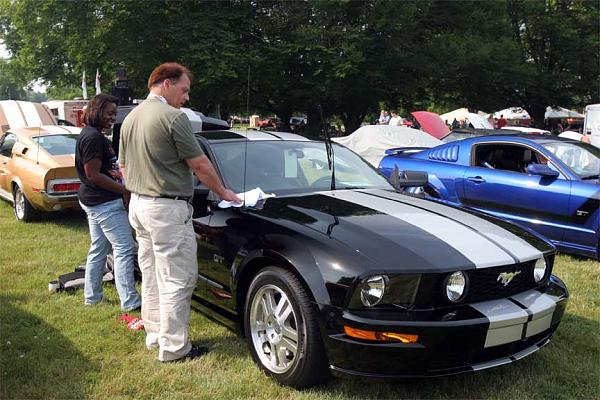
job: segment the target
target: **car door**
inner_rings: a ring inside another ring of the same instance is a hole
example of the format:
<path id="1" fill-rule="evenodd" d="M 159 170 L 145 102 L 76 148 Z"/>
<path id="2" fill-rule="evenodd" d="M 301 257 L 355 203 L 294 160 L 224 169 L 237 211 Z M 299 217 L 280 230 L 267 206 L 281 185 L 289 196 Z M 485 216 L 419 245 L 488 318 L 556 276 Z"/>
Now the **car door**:
<path id="1" fill-rule="evenodd" d="M 238 237 L 236 221 L 240 220 L 239 210 L 231 208 L 219 209 L 214 194 L 199 182 L 195 188 L 193 203 L 194 209 L 194 215 L 192 220 L 196 236 L 199 280 L 194 294 L 197 300 L 213 311 L 226 316 L 221 322 L 230 323 L 235 307 L 235 300 L 232 294 L 232 270 L 237 252 L 240 246 L 235 238 Z M 207 147 L 203 146 L 205 153 L 209 158 L 213 158 Z"/>
<path id="2" fill-rule="evenodd" d="M 596 252 L 599 240 L 600 200 L 600 185 L 591 181 L 572 181 L 572 188 L 568 214 L 570 218 L 569 222 L 566 224 L 564 242 L 572 246 L 581 247 L 586 251 Z"/>
<path id="3" fill-rule="evenodd" d="M 0 139 L 0 195 L 5 198 L 7 197 L 12 198 L 12 195 L 10 185 L 10 178 L 9 163 L 11 159 L 12 154 L 12 150 L 16 141 L 16 136 L 12 133 L 8 132 L 3 135 Z"/>
<path id="4" fill-rule="evenodd" d="M 463 204 L 499 217 L 506 218 L 516 223 L 534 230 L 555 242 L 562 242 L 568 220 L 569 198 L 571 190 L 571 183 L 559 170 L 559 177 L 545 177 L 524 173 L 527 163 L 548 161 L 533 148 L 523 144 L 506 142 L 486 142 L 475 145 L 471 157 L 471 166 L 464 175 L 464 193 Z M 554 169 L 558 169 L 550 165 Z"/>

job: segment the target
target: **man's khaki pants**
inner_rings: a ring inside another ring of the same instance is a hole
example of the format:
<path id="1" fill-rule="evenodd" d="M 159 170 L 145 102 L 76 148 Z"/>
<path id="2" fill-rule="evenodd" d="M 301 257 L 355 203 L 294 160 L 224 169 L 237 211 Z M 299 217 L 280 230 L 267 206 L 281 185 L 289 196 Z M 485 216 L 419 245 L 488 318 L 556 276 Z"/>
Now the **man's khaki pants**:
<path id="1" fill-rule="evenodd" d="M 191 309 L 191 296 L 196 286 L 198 272 L 196 251 L 197 245 L 191 219 L 193 208 L 186 201 L 163 198 L 154 198 L 132 193 L 129 211 L 129 220 L 136 232 L 139 245 L 138 260 L 142 275 L 142 316 L 146 333 L 146 344 L 148 348 L 159 346 L 158 360 L 163 361 L 171 361 L 185 356 L 191 349 L 191 343 L 188 337 L 189 324 Z"/>

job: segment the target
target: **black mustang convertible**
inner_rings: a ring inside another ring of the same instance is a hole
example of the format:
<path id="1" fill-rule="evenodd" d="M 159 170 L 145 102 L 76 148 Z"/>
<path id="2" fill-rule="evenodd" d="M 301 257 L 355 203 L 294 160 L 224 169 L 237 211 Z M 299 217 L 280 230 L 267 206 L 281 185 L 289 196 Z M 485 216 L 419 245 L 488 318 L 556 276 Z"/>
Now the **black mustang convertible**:
<path id="1" fill-rule="evenodd" d="M 281 383 L 300 388 L 317 384 L 329 377 L 329 371 L 362 376 L 396 378 L 448 375 L 511 363 L 533 353 L 549 342 L 565 311 L 568 295 L 565 285 L 552 272 L 555 250 L 545 239 L 502 220 L 400 193 L 364 160 L 346 148 L 305 139 L 290 133 L 213 131 L 198 133 L 198 139 L 228 188 L 240 193 L 257 188 L 276 196 L 240 207 L 220 208 L 210 192 L 199 183 L 195 189 L 193 222 L 198 242 L 199 279 L 193 306 L 241 332 L 246 337 L 254 360 L 267 373 Z"/>

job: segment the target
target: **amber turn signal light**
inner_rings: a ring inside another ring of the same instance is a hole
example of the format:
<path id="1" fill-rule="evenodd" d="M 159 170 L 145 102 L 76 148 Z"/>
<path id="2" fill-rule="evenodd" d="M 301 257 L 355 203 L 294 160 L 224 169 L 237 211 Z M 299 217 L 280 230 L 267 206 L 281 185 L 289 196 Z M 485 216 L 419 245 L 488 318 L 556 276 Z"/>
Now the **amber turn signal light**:
<path id="1" fill-rule="evenodd" d="M 398 333 L 394 332 L 382 332 L 370 331 L 353 328 L 348 326 L 344 326 L 344 330 L 345 334 L 351 337 L 366 340 L 376 341 L 389 342 L 397 341 L 403 343 L 416 343 L 418 339 L 418 335 Z"/>

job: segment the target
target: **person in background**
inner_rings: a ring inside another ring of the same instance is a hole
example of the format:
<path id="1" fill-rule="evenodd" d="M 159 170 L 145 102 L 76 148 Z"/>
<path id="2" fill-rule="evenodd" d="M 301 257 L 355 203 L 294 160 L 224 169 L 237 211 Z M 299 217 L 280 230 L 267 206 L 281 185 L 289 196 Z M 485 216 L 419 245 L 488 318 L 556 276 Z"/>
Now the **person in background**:
<path id="1" fill-rule="evenodd" d="M 380 116 L 379 120 L 379 124 L 383 124 L 385 125 L 389 124 L 390 116 L 388 113 L 388 111 L 382 110 Z"/>
<path id="2" fill-rule="evenodd" d="M 398 115 L 397 111 L 391 111 L 391 117 L 388 123 L 388 125 L 393 125 L 398 126 L 403 125 L 403 118 Z"/>
<path id="3" fill-rule="evenodd" d="M 507 125 L 507 121 L 502 114 L 500 117 L 497 122 L 497 128 L 500 129 L 506 126 Z"/>
<path id="4" fill-rule="evenodd" d="M 116 118 L 118 98 L 101 93 L 90 100 L 84 114 L 84 127 L 76 140 L 75 165 L 81 183 L 78 193 L 80 205 L 87 214 L 91 243 L 87 258 L 85 271 L 84 304 L 89 305 L 97 304 L 103 297 L 102 279 L 107 258 L 112 246 L 114 254 L 114 274 L 117 291 L 119 295 L 122 311 L 128 311 L 139 309 L 141 305 L 141 299 L 135 288 L 134 269 L 135 245 L 124 204 L 129 198 L 129 191 L 118 181 L 120 174 L 117 167 L 115 154 L 111 144 L 102 132 L 111 128 Z"/>
<path id="5" fill-rule="evenodd" d="M 455 118 L 454 118 L 452 123 L 451 125 L 452 129 L 456 129 L 460 128 L 460 124 L 458 120 Z"/>
<path id="6" fill-rule="evenodd" d="M 159 347 L 158 360 L 164 362 L 197 358 L 208 351 L 207 347 L 192 345 L 188 336 L 192 294 L 195 288 L 198 275 L 197 244 L 192 222 L 193 209 L 190 203 L 194 190 L 193 172 L 203 184 L 224 200 L 241 202 L 237 195 L 223 186 L 211 162 L 204 153 L 193 133 L 189 118 L 180 109 L 189 99 L 189 93 L 193 75 L 188 69 L 177 63 L 163 63 L 153 70 L 148 81 L 149 96 L 125 118 L 121 130 L 119 164 L 125 176 L 127 188 L 132 192 L 130 206 L 130 221 L 136 232 L 139 246 L 138 259 L 142 275 L 142 316 L 146 333 L 146 345 L 148 349 Z"/>

